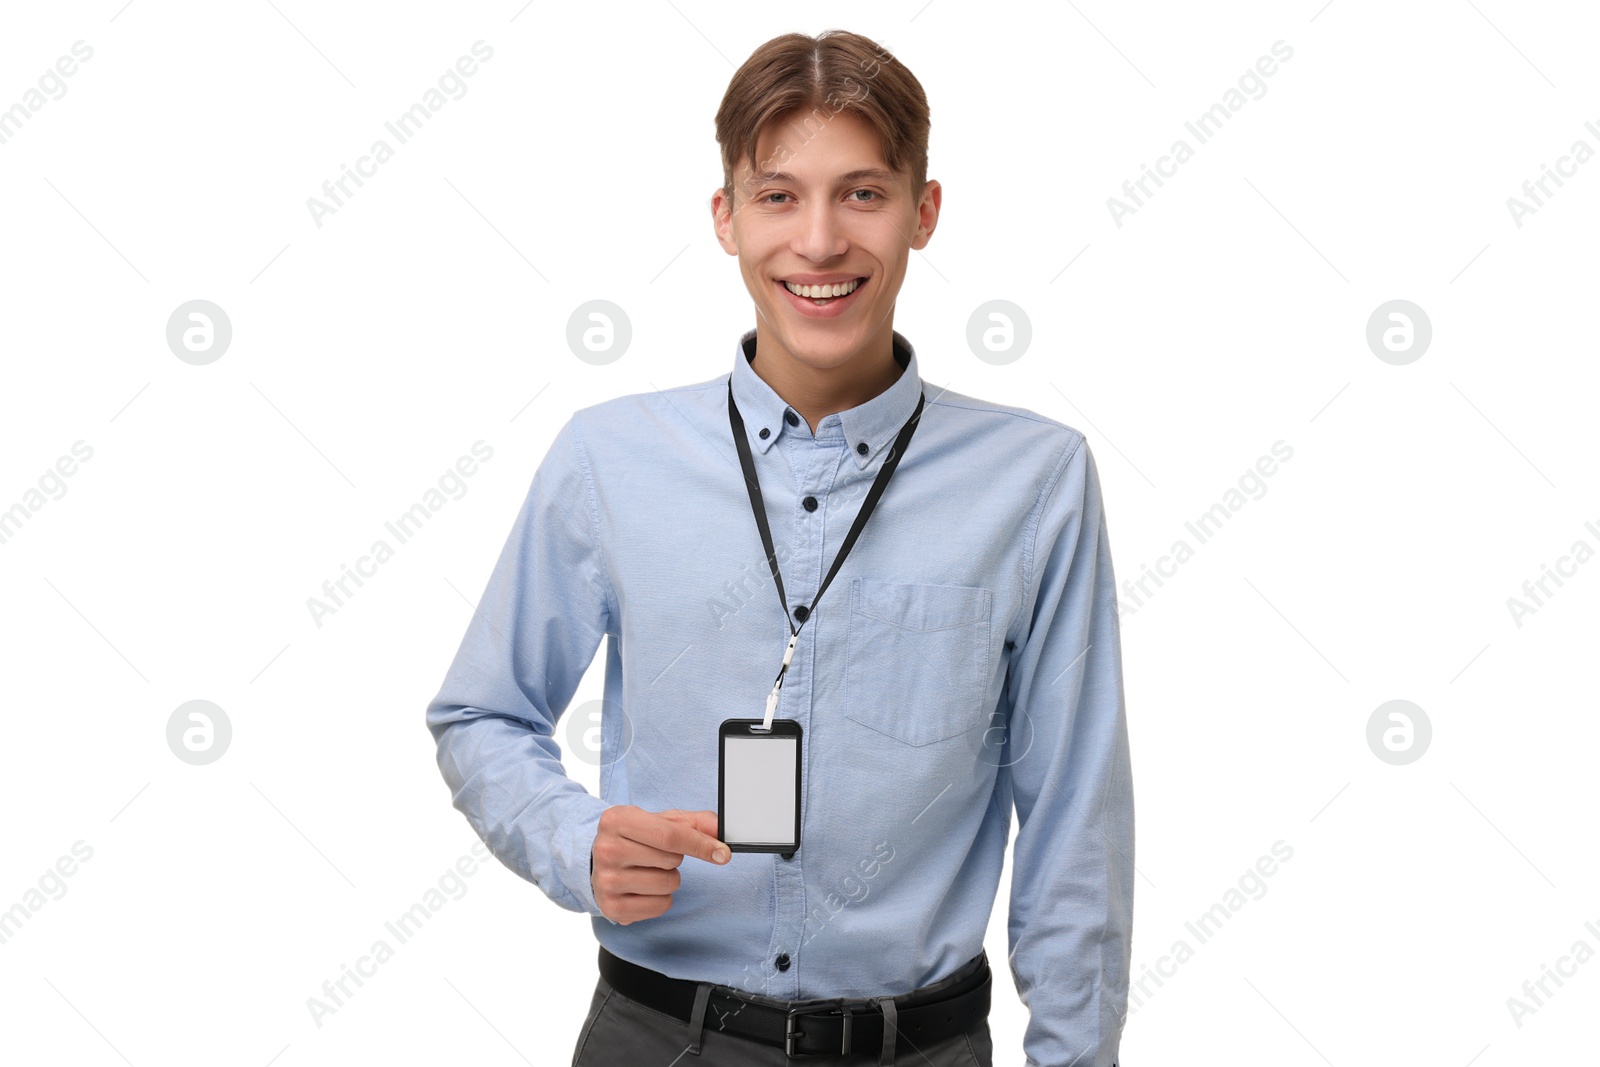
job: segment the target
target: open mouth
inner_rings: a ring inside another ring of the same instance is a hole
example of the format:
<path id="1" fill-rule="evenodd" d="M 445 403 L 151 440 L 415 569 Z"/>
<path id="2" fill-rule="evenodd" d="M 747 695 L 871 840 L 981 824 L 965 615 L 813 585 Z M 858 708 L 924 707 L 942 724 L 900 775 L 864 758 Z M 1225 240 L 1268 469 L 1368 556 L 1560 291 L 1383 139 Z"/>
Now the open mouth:
<path id="1" fill-rule="evenodd" d="M 775 284 L 782 290 L 791 306 L 801 313 L 813 317 L 831 317 L 846 310 L 870 282 L 870 278 L 863 276 L 848 282 L 825 286 L 796 285 L 782 280 L 775 280 Z"/>

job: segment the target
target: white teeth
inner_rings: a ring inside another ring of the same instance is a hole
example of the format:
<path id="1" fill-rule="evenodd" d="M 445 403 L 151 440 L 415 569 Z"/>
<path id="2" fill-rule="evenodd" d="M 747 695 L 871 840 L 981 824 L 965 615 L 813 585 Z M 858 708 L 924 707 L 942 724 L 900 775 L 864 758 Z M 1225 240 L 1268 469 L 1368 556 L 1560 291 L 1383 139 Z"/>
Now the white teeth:
<path id="1" fill-rule="evenodd" d="M 831 285 L 796 285 L 786 281 L 783 283 L 788 290 L 798 296 L 809 298 L 819 298 L 843 296 L 852 292 L 860 285 L 860 280 L 854 280 L 849 282 Z"/>

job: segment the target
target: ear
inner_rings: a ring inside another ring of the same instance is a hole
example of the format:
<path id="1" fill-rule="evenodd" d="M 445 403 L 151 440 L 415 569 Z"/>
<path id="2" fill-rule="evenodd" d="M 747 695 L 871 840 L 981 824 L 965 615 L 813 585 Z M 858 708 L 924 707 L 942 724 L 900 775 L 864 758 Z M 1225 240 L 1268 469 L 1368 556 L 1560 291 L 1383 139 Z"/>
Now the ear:
<path id="1" fill-rule="evenodd" d="M 732 216 L 732 204 L 725 191 L 720 186 L 714 192 L 709 204 L 713 218 L 714 232 L 718 242 L 727 254 L 736 256 L 738 252 L 737 241 L 733 233 Z"/>
<path id="2" fill-rule="evenodd" d="M 910 244 L 911 248 L 919 250 L 926 246 L 936 227 L 942 200 L 942 187 L 938 181 L 929 179 L 925 184 L 918 206 L 918 223 Z"/>

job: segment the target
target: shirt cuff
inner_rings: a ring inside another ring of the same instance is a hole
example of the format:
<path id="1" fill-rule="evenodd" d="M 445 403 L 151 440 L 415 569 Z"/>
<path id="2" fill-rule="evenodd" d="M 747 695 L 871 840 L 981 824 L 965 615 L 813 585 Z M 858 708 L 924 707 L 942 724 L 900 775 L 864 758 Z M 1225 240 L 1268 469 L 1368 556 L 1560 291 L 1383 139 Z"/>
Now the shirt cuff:
<path id="1" fill-rule="evenodd" d="M 557 872 L 571 901 L 563 906 L 616 923 L 603 915 L 595 899 L 592 881 L 592 852 L 601 814 L 610 805 L 591 795 L 573 805 L 573 810 L 558 829 L 555 853 Z"/>

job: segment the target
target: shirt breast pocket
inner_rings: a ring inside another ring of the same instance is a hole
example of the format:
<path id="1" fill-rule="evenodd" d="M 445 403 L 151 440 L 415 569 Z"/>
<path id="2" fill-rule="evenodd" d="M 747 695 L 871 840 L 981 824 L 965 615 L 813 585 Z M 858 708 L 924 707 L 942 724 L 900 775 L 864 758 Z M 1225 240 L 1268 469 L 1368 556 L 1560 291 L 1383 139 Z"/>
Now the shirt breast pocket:
<path id="1" fill-rule="evenodd" d="M 992 596 L 987 588 L 940 584 L 896 582 L 868 577 L 851 580 L 845 676 L 845 716 L 861 724 L 913 746 L 927 745 L 971 730 L 984 721 L 989 678 Z"/>

